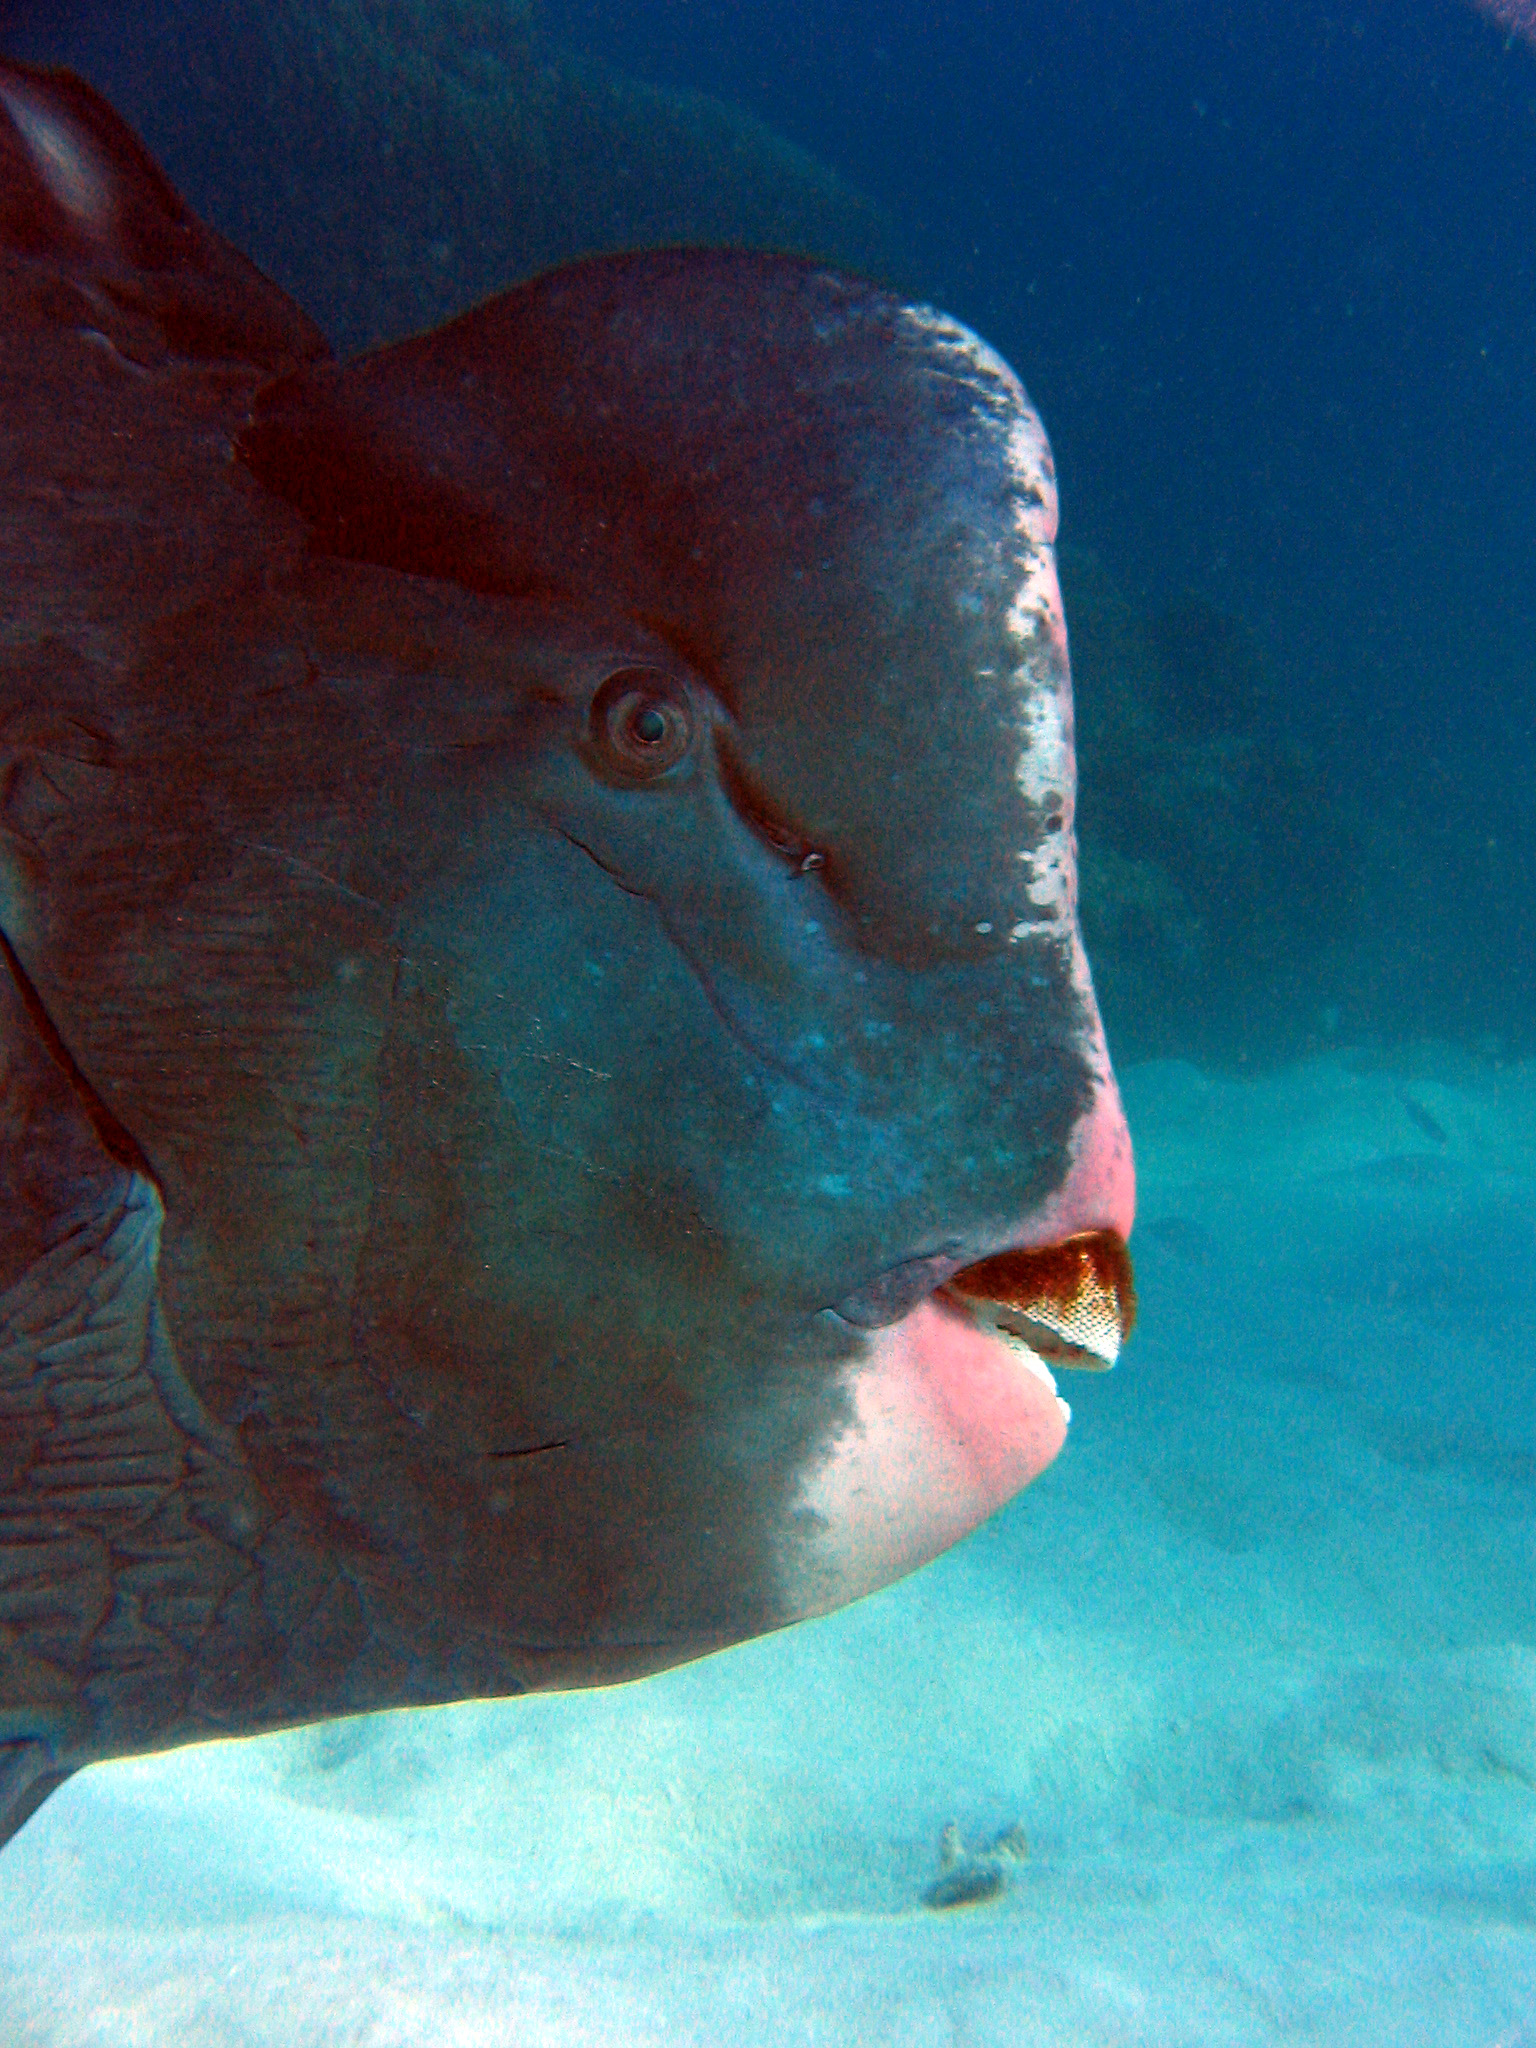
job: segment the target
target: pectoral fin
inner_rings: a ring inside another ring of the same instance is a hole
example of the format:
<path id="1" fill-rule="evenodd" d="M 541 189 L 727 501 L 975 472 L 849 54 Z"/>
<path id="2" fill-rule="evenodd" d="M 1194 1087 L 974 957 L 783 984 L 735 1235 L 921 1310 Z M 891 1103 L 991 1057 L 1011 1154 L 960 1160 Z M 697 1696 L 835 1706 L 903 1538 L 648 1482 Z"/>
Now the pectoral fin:
<path id="1" fill-rule="evenodd" d="M 46 1740 L 26 1739 L 0 1743 L 0 1848 L 12 1837 L 72 1772 L 70 1765 L 60 1766 Z"/>
<path id="2" fill-rule="evenodd" d="M 9 945 L 0 936 L 0 1841 L 20 1826 L 59 1782 L 85 1761 L 192 1732 L 206 1641 L 233 1589 L 253 1574 L 242 1536 L 259 1534 L 257 1512 L 235 1443 L 206 1415 L 180 1371 L 160 1304 L 157 1261 L 163 1213 L 157 1188 L 59 1040 Z"/>

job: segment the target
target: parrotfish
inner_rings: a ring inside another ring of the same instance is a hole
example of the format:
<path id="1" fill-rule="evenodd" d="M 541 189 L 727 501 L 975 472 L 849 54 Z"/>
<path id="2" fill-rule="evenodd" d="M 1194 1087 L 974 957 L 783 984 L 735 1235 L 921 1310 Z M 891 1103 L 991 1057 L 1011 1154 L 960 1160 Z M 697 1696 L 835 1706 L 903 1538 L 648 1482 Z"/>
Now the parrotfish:
<path id="1" fill-rule="evenodd" d="M 611 1681 L 649 1672 L 855 1599 L 951 1546 L 1051 1463 L 1068 1424 L 1051 1364 L 1110 1364 L 1131 1321 L 1132 1156 L 1077 921 L 1072 712 L 1049 445 L 1013 371 L 956 319 L 815 263 L 737 252 L 663 251 L 596 259 L 532 280 L 427 335 L 343 365 L 288 297 L 193 216 L 119 117 L 78 78 L 0 66 L 0 1840 L 89 1760 L 372 1709 Z"/>

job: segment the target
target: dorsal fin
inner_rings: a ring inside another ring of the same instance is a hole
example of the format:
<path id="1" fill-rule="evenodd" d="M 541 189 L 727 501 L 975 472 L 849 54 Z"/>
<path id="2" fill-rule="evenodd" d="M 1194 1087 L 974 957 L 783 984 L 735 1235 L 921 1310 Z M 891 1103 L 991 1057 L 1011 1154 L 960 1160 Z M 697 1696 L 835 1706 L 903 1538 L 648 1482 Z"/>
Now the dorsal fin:
<path id="1" fill-rule="evenodd" d="M 195 218 L 126 124 L 90 86 L 71 72 L 40 70 L 0 59 L 0 252 L 49 261 L 73 281 L 126 311 L 150 316 L 171 352 L 195 360 L 240 360 L 278 373 L 329 354 L 319 330 L 256 267 Z"/>
<path id="2" fill-rule="evenodd" d="M 110 250 L 136 267 L 164 268 L 182 254 L 197 225 L 164 176 L 115 111 L 78 76 L 65 70 L 39 71 L 4 61 L 0 66 L 0 100 L 11 131 L 0 146 L 7 170 L 0 227 L 10 245 L 36 254 L 72 245 L 79 250 Z"/>

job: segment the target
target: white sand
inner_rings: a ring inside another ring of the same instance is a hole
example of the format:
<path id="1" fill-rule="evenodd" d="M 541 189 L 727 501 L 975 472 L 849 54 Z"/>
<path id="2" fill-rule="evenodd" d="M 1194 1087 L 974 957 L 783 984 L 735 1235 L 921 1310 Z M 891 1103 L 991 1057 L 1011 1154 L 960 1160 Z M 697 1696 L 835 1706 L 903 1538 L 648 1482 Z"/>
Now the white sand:
<path id="1" fill-rule="evenodd" d="M 1140 1155 L 1143 1328 L 1115 1375 L 1069 1378 L 1076 1423 L 1057 1467 L 959 1552 L 851 1612 L 631 1689 L 373 1720 L 90 1771 L 70 1783 L 0 1857 L 0 2048 L 395 2048 L 395 2044 L 891 2044 L 891 2048 L 1111 2048 L 1117 2043 L 1536 2048 L 1536 1067 L 1483 1070 L 1427 1055 L 1384 1067 L 1340 1057 L 1256 1082 L 1216 1080 L 1175 1064 L 1132 1070 L 1125 1088 Z M 1030 1850 L 994 1901 L 943 1914 L 922 1907 L 948 1821 L 972 1844 L 1022 1823 Z"/>

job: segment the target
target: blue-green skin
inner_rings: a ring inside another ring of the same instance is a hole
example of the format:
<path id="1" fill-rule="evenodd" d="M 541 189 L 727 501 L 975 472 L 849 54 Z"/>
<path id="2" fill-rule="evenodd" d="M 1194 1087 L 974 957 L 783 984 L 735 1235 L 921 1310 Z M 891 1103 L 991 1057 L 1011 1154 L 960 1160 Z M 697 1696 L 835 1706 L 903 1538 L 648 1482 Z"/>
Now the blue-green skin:
<path id="1" fill-rule="evenodd" d="M 0 552 L 8 603 L 0 656 L 0 1648 L 0 1839 L 66 1771 L 91 1757 L 373 1707 L 627 1676 L 775 1626 L 859 1588 L 817 1577 L 805 1481 L 851 1425 L 851 1369 L 939 1279 L 1031 1231 L 1128 1226 L 1127 1194 L 1071 1193 L 1083 1131 L 1124 1151 L 1068 890 L 1043 908 L 1032 848 L 1070 846 L 1070 730 L 1051 788 L 1021 778 L 1017 653 L 1024 401 L 1002 367 L 877 288 L 774 259 L 674 254 L 578 266 L 405 348 L 339 371 L 301 314 L 189 216 L 112 114 L 77 83 L 0 66 Z M 684 737 L 661 773 L 617 755 L 593 703 L 638 671 Z M 1039 687 L 1065 700 L 1064 647 L 1041 643 Z"/>

